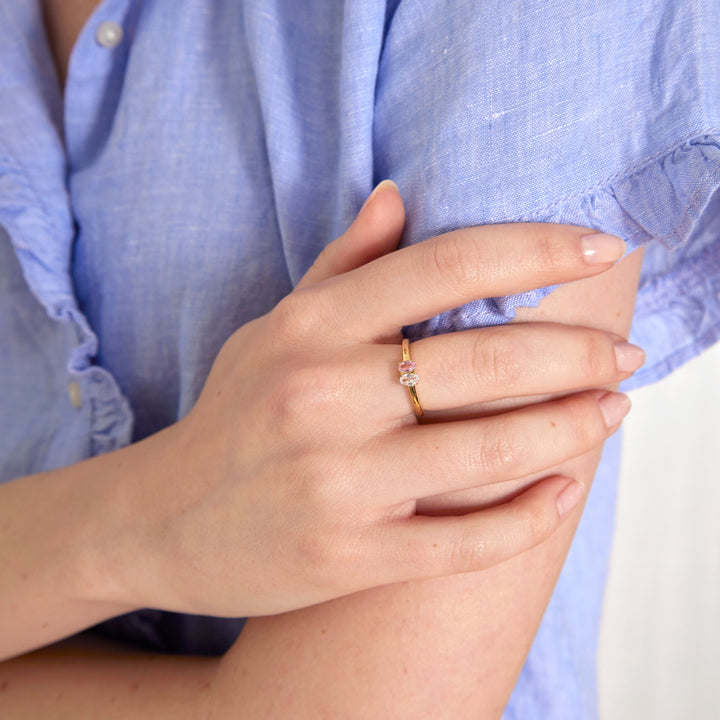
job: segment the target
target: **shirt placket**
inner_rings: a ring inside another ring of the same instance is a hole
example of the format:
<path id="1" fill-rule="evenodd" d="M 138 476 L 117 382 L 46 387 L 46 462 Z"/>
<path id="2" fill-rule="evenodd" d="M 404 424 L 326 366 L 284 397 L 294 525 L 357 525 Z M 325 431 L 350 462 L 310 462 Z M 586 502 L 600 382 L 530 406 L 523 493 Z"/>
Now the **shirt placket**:
<path id="1" fill-rule="evenodd" d="M 109 90 L 120 85 L 127 60 L 132 28 L 139 4 L 130 0 L 106 0 L 97 7 L 81 30 L 71 54 L 65 87 L 64 108 L 64 140 L 67 158 L 70 201 L 72 206 L 73 174 L 89 164 L 100 148 L 100 141 L 113 121 L 114 106 L 109 100 Z M 91 456 L 117 449 L 131 441 L 132 414 L 128 403 L 112 375 L 94 361 L 98 350 L 98 338 L 84 316 L 78 313 L 76 320 L 78 344 L 71 353 L 68 365 L 69 374 L 68 395 L 75 412 L 89 411 L 89 429 L 88 452 Z"/>

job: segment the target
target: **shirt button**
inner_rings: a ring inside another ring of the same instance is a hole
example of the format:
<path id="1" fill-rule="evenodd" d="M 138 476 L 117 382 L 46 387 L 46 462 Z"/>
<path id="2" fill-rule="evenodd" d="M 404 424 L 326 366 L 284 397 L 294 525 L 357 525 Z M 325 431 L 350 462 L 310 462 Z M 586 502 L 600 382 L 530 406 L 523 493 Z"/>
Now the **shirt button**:
<path id="1" fill-rule="evenodd" d="M 68 385 L 68 394 L 71 405 L 75 410 L 79 409 L 82 405 L 82 401 L 80 387 L 79 383 L 76 381 L 71 381 Z"/>
<path id="2" fill-rule="evenodd" d="M 101 46 L 110 49 L 117 47 L 123 39 L 123 31 L 120 25 L 111 21 L 105 21 L 97 29 L 95 36 L 96 42 Z"/>

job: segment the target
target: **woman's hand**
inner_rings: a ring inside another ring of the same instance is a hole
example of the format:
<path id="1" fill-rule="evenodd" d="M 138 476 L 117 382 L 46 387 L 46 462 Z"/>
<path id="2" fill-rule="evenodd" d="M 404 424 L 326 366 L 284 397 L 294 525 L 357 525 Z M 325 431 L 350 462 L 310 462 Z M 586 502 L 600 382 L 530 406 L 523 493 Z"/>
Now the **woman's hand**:
<path id="1" fill-rule="evenodd" d="M 415 513 L 420 498 L 536 475 L 599 444 L 618 427 L 629 406 L 625 396 L 595 389 L 490 417 L 417 425 L 407 389 L 399 384 L 400 329 L 478 297 L 499 296 L 591 276 L 609 268 L 623 253 L 624 243 L 577 227 L 537 224 L 488 226 L 453 232 L 393 253 L 404 223 L 402 200 L 392 184 L 381 184 L 347 232 L 326 249 L 298 287 L 271 312 L 241 328 L 223 345 L 193 412 L 154 440 L 152 472 L 117 485 L 118 522 L 106 526 L 107 545 L 98 552 L 113 554 L 111 601 L 197 613 L 236 616 L 280 613 L 383 584 L 482 569 L 522 552 L 548 537 L 583 494 L 583 487 L 569 478 L 551 476 L 536 482 L 508 503 L 459 516 L 427 517 Z M 430 338 L 412 344 L 412 355 L 422 382 L 416 388 L 425 411 L 446 411 L 484 401 L 598 387 L 622 380 L 642 363 L 642 352 L 615 335 L 585 328 L 543 324 L 479 329 Z"/>

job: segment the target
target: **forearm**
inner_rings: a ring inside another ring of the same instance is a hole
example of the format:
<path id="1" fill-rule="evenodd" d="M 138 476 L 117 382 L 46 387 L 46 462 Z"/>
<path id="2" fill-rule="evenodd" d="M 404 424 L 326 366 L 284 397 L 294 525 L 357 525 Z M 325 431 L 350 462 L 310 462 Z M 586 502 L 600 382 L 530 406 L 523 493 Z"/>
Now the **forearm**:
<path id="1" fill-rule="evenodd" d="M 499 717 L 530 643 L 555 579 L 547 569 L 560 566 L 569 537 L 558 537 L 516 560 L 485 572 L 379 588 L 292 613 L 249 621 L 238 641 L 223 660 L 146 655 L 65 647 L 49 648 L 0 664 L 0 716 L 19 720 L 30 719 L 139 718 L 268 720 L 289 717 L 313 719 L 318 717 L 359 718 L 432 718 L 457 720 Z M 523 594 L 530 582 L 536 587 L 531 599 Z M 500 585 L 509 592 L 504 599 L 497 591 Z"/>
<path id="2" fill-rule="evenodd" d="M 20 720 L 33 718 L 139 718 L 270 720 L 274 718 L 397 718 L 432 718 L 458 720 L 498 717 L 528 648 L 554 581 L 546 569 L 560 566 L 567 538 L 556 537 L 552 542 L 494 569 L 478 573 L 379 588 L 280 616 L 252 619 L 223 661 L 123 653 L 113 649 L 93 650 L 55 646 L 0 664 L 0 716 Z M 530 599 L 524 594 L 530 582 L 536 588 Z M 505 599 L 496 591 L 500 585 L 509 592 Z"/>
<path id="3" fill-rule="evenodd" d="M 432 718 L 458 720 L 498 717 L 531 641 L 543 609 L 555 580 L 546 569 L 560 566 L 567 538 L 557 538 L 532 552 L 487 572 L 379 588 L 285 615 L 251 620 L 225 659 L 174 658 L 60 648 L 50 648 L 0 664 L 0 716 L 19 720 L 34 718 L 142 718 L 267 720 L 290 717 L 299 718 Z M 524 594 L 530 582 L 536 588 L 530 599 Z M 508 590 L 505 599 L 497 593 L 499 584 Z"/>
<path id="4" fill-rule="evenodd" d="M 213 674 L 218 662 L 213 659 L 158 656 L 120 651 L 112 647 L 88 647 L 73 640 L 58 646 L 46 649 L 0 664 L 0 716 L 9 720 L 35 720 L 42 717 L 48 720 L 96 718 L 126 720 L 130 718 L 154 720 L 201 720 L 209 717 L 213 685 Z"/>
<path id="5" fill-rule="evenodd" d="M 157 436 L 151 440 L 68 467 L 15 480 L 0 487 L 0 650 L 0 660 L 52 643 L 110 617 L 135 609 L 137 605 L 112 591 L 119 565 L 131 565 L 132 548 L 126 541 L 133 533 L 134 519 L 127 509 L 118 507 L 116 490 L 120 485 L 141 482 L 164 440 Z"/>

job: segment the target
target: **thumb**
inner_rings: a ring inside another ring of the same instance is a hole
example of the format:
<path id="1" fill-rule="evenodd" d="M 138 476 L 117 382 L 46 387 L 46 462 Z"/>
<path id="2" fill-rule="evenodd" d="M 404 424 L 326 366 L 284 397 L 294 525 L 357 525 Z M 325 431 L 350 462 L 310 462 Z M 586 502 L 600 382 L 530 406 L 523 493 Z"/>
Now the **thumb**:
<path id="1" fill-rule="evenodd" d="M 395 249 L 401 237 L 405 219 L 403 202 L 396 184 L 390 180 L 383 180 L 373 191 L 348 230 L 324 249 L 299 283 L 298 288 L 308 286 L 359 267 Z"/>

